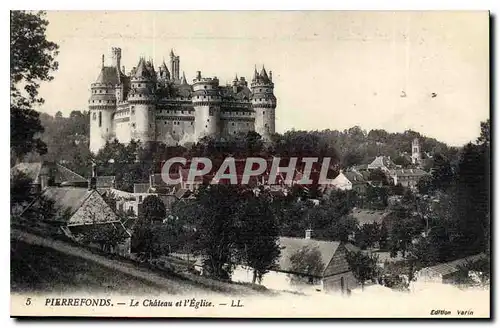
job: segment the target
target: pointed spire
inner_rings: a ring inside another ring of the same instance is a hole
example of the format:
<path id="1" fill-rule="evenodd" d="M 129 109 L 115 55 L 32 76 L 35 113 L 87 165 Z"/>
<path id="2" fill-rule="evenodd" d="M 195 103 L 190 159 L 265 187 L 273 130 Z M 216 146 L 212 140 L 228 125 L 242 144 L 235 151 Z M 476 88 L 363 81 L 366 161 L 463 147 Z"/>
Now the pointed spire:
<path id="1" fill-rule="evenodd" d="M 255 66 L 254 71 L 254 75 L 253 80 L 257 80 L 259 78 L 259 74 L 257 70 L 256 65 Z"/>
<path id="2" fill-rule="evenodd" d="M 139 64 L 138 62 L 137 68 L 135 72 L 135 78 L 143 78 L 148 77 L 148 79 L 150 74 L 149 74 L 147 66 L 143 57 L 140 57 Z"/>
<path id="3" fill-rule="evenodd" d="M 162 64 L 160 67 L 161 69 L 164 73 L 166 78 L 169 79 L 170 79 L 170 73 L 166 64 L 164 60 Z"/>
<path id="4" fill-rule="evenodd" d="M 104 62 L 105 58 L 104 54 L 102 54 L 102 68 L 104 68 Z"/>
<path id="5" fill-rule="evenodd" d="M 181 84 L 186 85 L 187 85 L 187 82 L 184 71 L 183 70 L 183 75 L 181 80 Z"/>
<path id="6" fill-rule="evenodd" d="M 233 81 L 233 82 L 237 82 L 238 81 L 238 77 L 236 73 L 234 80 Z"/>
<path id="7" fill-rule="evenodd" d="M 266 71 L 264 66 L 263 64 L 262 69 L 260 73 L 260 76 L 265 80 L 263 81 L 268 81 L 269 79 Z"/>
<path id="8" fill-rule="evenodd" d="M 172 58 L 175 56 L 173 50 L 174 49 L 171 49 L 170 56 Z"/>
<path id="9" fill-rule="evenodd" d="M 269 79 L 272 83 L 273 76 L 272 78 L 272 71 L 269 71 Z"/>

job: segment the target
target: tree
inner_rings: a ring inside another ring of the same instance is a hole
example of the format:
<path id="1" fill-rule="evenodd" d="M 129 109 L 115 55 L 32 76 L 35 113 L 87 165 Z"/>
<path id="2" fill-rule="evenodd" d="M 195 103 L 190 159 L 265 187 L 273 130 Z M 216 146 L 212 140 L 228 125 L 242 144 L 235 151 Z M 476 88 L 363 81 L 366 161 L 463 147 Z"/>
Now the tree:
<path id="1" fill-rule="evenodd" d="M 10 194 L 11 208 L 15 204 L 21 204 L 28 201 L 32 199 L 31 191 L 31 187 L 32 179 L 21 171 L 17 171 L 11 175 L 10 186 Z"/>
<path id="2" fill-rule="evenodd" d="M 239 220 L 240 222 L 238 232 L 237 242 L 238 248 L 244 263 L 254 269 L 252 282 L 261 281 L 264 274 L 268 272 L 274 265 L 280 254 L 278 241 L 279 235 L 279 227 L 278 222 L 271 208 L 269 200 L 264 197 L 253 197 L 244 204 L 241 211 Z"/>
<path id="3" fill-rule="evenodd" d="M 365 224 L 360 227 L 356 233 L 355 238 L 356 243 L 361 249 L 372 248 L 380 239 L 381 229 L 380 225 L 376 222 L 372 223 Z"/>
<path id="4" fill-rule="evenodd" d="M 322 276 L 325 266 L 323 262 L 321 257 L 321 253 L 317 247 L 305 246 L 298 250 L 290 256 L 290 270 L 294 274 L 290 274 L 291 284 L 310 283 L 314 282 L 311 276 L 315 276 L 318 277 Z"/>
<path id="5" fill-rule="evenodd" d="M 175 242 L 175 237 L 171 228 L 165 223 L 157 221 L 148 221 L 143 219 L 139 219 L 132 236 L 132 248 L 133 252 L 139 253 L 143 259 L 152 260 L 161 256 L 165 256 L 169 254 L 173 243 Z"/>
<path id="6" fill-rule="evenodd" d="M 368 180 L 384 186 L 389 184 L 389 181 L 387 176 L 385 172 L 384 172 L 380 169 L 376 169 L 371 171 L 370 171 L 369 175 Z"/>
<path id="7" fill-rule="evenodd" d="M 394 164 L 399 165 L 403 168 L 407 168 L 411 166 L 412 163 L 411 162 L 406 156 L 398 156 L 393 160 Z"/>
<path id="8" fill-rule="evenodd" d="M 11 52 L 10 61 L 11 131 L 11 151 L 13 156 L 20 158 L 29 152 L 33 150 L 42 154 L 46 152 L 46 147 L 37 134 L 43 132 L 38 113 L 31 107 L 43 103 L 43 99 L 38 97 L 38 90 L 40 81 L 49 81 L 54 78 L 49 74 L 58 68 L 58 64 L 55 60 L 57 53 L 58 46 L 46 39 L 46 28 L 48 24 L 44 12 L 33 13 L 24 11 L 11 11 L 11 29 L 10 46 Z"/>
<path id="9" fill-rule="evenodd" d="M 154 222 L 163 221 L 166 216 L 166 209 L 165 205 L 162 200 L 158 197 L 154 195 L 149 195 L 143 200 L 142 207 L 142 213 L 139 215 L 148 222 Z"/>
<path id="10" fill-rule="evenodd" d="M 78 235 L 79 240 L 83 243 L 90 244 L 95 244 L 99 246 L 101 250 L 106 251 L 110 251 L 117 245 L 125 241 L 128 236 L 123 226 L 119 223 L 99 224 L 95 222 L 93 224 L 88 226 L 80 233 Z"/>
<path id="11" fill-rule="evenodd" d="M 363 289 L 366 281 L 373 279 L 377 276 L 378 272 L 377 261 L 378 263 L 378 255 L 374 254 L 370 255 L 363 254 L 362 252 L 350 252 L 348 251 L 346 255 L 346 259 L 349 265 L 349 269 L 353 272 L 353 274 L 357 280 L 361 283 Z"/>
<path id="12" fill-rule="evenodd" d="M 237 232 L 237 218 L 240 211 L 241 202 L 242 198 L 237 187 L 233 185 L 209 185 L 211 186 L 202 187 L 198 194 L 198 198 L 195 206 L 199 207 L 197 212 L 199 216 L 198 220 L 197 241 L 197 249 L 204 257 L 203 267 L 206 274 L 215 278 L 225 280 L 230 279 L 234 265 L 234 259 L 237 242 L 236 240 Z"/>

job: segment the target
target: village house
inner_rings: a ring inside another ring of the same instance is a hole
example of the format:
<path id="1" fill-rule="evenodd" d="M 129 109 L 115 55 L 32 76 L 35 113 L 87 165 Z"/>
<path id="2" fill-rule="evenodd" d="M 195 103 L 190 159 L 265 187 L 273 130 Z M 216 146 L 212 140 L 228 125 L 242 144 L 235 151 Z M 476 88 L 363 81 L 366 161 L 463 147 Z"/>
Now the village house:
<path id="1" fill-rule="evenodd" d="M 347 251 L 359 251 L 359 249 L 351 244 L 334 241 L 323 241 L 311 239 L 311 231 L 307 230 L 305 238 L 279 237 L 279 244 L 281 252 L 276 267 L 264 275 L 261 284 L 269 289 L 280 290 L 297 291 L 307 293 L 322 291 L 327 292 L 348 292 L 357 287 L 358 283 L 349 267 L 346 258 Z M 301 272 L 296 266 L 290 258 L 304 249 L 312 250 L 319 252 L 322 266 L 322 270 L 316 270 L 312 272 Z M 253 270 L 244 266 L 239 265 L 235 270 L 232 277 L 233 281 L 248 282 L 252 282 L 253 278 Z"/>
<path id="2" fill-rule="evenodd" d="M 422 178 L 430 174 L 416 167 L 415 169 L 397 169 L 389 170 L 388 174 L 392 180 L 394 185 L 400 184 L 404 187 L 412 189 L 416 189 L 417 185 L 421 178 Z"/>
<path id="3" fill-rule="evenodd" d="M 476 263 L 481 260 L 486 260 L 487 258 L 486 254 L 481 253 L 476 255 L 470 256 L 445 263 L 441 263 L 433 266 L 424 268 L 420 270 L 416 273 L 416 281 L 426 283 L 436 283 L 455 284 L 457 280 L 459 274 L 462 269 L 466 269 L 466 266 L 470 264 Z"/>
<path id="4" fill-rule="evenodd" d="M 59 232 L 76 241 L 79 241 L 80 237 L 96 226 L 104 228 L 115 229 L 118 234 L 123 234 L 122 242 L 106 250 L 111 252 L 120 254 L 125 256 L 130 254 L 130 242 L 131 236 L 113 210 L 105 201 L 97 189 L 95 176 L 89 180 L 87 188 L 75 186 L 50 186 L 44 189 L 40 195 L 21 212 L 21 217 L 31 223 L 32 226 L 42 227 L 46 227 L 48 231 Z"/>
<path id="5" fill-rule="evenodd" d="M 383 171 L 383 172 L 387 172 L 391 169 L 395 169 L 397 167 L 395 163 L 393 162 L 389 156 L 378 156 L 367 166 L 367 170 L 374 170 L 379 169 Z"/>
<path id="6" fill-rule="evenodd" d="M 65 183 L 81 184 L 83 186 L 87 186 L 87 179 L 65 167 L 57 163 L 48 161 L 43 161 L 39 162 L 22 162 L 11 168 L 11 175 L 18 173 L 23 173 L 32 181 L 31 183 L 32 193 L 39 193 L 49 186 L 59 186 Z"/>
<path id="7" fill-rule="evenodd" d="M 175 194 L 166 194 L 146 192 L 142 193 L 132 193 L 115 189 L 109 189 L 109 196 L 115 200 L 116 204 L 116 210 L 131 214 L 136 217 L 140 216 L 143 210 L 143 203 L 145 199 L 149 196 L 153 196 L 157 197 L 164 203 L 167 213 L 171 211 L 174 203 L 178 200 L 186 196 L 186 194 L 190 191 L 186 189 L 180 189 L 175 192 Z"/>

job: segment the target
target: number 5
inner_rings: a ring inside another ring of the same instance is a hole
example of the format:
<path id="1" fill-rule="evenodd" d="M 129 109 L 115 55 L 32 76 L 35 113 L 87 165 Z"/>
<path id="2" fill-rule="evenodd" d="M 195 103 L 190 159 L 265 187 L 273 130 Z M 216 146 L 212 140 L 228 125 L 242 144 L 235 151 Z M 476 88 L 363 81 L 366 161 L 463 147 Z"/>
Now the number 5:
<path id="1" fill-rule="evenodd" d="M 31 298 L 27 298 L 26 303 L 27 306 L 31 305 Z"/>

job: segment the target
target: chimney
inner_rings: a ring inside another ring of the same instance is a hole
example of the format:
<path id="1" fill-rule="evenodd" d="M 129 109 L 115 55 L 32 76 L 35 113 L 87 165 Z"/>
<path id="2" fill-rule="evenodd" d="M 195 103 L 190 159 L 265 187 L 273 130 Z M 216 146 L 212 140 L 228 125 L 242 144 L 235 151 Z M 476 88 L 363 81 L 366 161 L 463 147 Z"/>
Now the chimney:
<path id="1" fill-rule="evenodd" d="M 312 229 L 308 229 L 306 230 L 305 231 L 305 239 L 311 239 L 312 234 L 313 230 Z"/>
<path id="2" fill-rule="evenodd" d="M 89 179 L 88 184 L 88 190 L 96 190 L 97 181 L 96 172 L 96 164 L 94 163 L 92 163 L 92 175 Z"/>
<path id="3" fill-rule="evenodd" d="M 113 47 L 112 50 L 113 66 L 117 68 L 118 70 L 120 69 L 121 59 L 121 48 L 115 47 Z"/>

